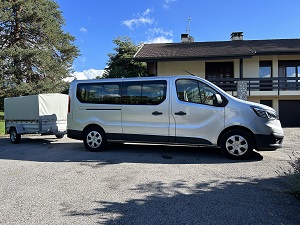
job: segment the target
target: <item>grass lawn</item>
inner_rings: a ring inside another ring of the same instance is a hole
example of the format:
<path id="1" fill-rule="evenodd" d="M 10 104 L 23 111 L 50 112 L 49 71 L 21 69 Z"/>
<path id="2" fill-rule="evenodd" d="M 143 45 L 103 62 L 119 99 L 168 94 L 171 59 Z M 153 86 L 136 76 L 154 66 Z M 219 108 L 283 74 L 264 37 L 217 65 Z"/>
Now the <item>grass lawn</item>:
<path id="1" fill-rule="evenodd" d="M 0 135 L 4 134 L 5 129 L 4 120 L 4 111 L 0 111 Z"/>

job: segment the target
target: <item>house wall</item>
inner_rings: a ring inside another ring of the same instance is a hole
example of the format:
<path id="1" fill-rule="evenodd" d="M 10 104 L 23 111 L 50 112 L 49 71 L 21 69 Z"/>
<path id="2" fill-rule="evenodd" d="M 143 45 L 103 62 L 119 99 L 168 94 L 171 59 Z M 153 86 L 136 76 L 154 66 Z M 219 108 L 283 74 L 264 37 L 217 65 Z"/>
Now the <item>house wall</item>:
<path id="1" fill-rule="evenodd" d="M 205 78 L 205 62 L 228 62 L 228 60 L 212 60 L 208 61 L 202 60 L 204 61 L 179 61 L 157 62 L 157 75 L 163 76 L 170 75 L 182 75 L 189 74 L 183 70 L 188 71 L 193 74 Z M 274 55 L 276 56 L 255 56 L 251 58 L 247 58 L 243 59 L 243 78 L 259 78 L 259 61 L 268 61 L 268 60 L 272 61 L 272 69 L 273 77 L 278 77 L 278 60 L 300 60 L 300 56 L 280 56 Z M 240 78 L 240 59 L 233 59 L 234 65 L 234 78 Z"/>
<path id="2" fill-rule="evenodd" d="M 158 62 L 157 65 L 157 75 L 163 76 L 172 75 L 188 75 L 190 74 L 184 71 L 185 70 L 195 75 L 205 78 L 205 61 L 173 61 L 171 62 Z"/>
<path id="3" fill-rule="evenodd" d="M 259 78 L 259 57 L 251 57 L 253 58 L 248 58 L 244 59 L 243 68 L 243 77 L 246 78 Z"/>

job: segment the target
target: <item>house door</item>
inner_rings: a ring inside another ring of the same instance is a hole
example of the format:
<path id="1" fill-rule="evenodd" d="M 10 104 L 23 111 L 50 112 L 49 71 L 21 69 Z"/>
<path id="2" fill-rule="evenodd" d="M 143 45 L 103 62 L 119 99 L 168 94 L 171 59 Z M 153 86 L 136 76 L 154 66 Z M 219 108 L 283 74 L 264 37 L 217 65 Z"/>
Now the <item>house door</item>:
<path id="1" fill-rule="evenodd" d="M 300 127 L 300 100 L 279 100 L 279 114 L 281 123 L 283 127 Z"/>

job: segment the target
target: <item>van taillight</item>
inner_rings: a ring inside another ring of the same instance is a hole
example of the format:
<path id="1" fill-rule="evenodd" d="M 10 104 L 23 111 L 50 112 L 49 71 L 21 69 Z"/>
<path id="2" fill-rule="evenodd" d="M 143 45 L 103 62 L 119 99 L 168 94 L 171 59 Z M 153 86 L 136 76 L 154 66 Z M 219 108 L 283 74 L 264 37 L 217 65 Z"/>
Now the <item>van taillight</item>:
<path id="1" fill-rule="evenodd" d="M 68 113 L 70 113 L 70 96 L 68 96 Z"/>

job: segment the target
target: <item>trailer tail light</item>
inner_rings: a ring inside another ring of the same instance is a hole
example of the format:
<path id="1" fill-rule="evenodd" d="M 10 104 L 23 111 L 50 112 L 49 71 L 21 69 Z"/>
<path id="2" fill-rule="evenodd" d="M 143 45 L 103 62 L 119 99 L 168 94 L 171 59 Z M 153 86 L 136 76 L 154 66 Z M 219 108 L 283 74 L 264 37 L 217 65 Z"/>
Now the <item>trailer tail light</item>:
<path id="1" fill-rule="evenodd" d="M 70 103 L 71 105 L 70 100 L 70 96 L 68 96 L 68 113 L 70 113 Z"/>

